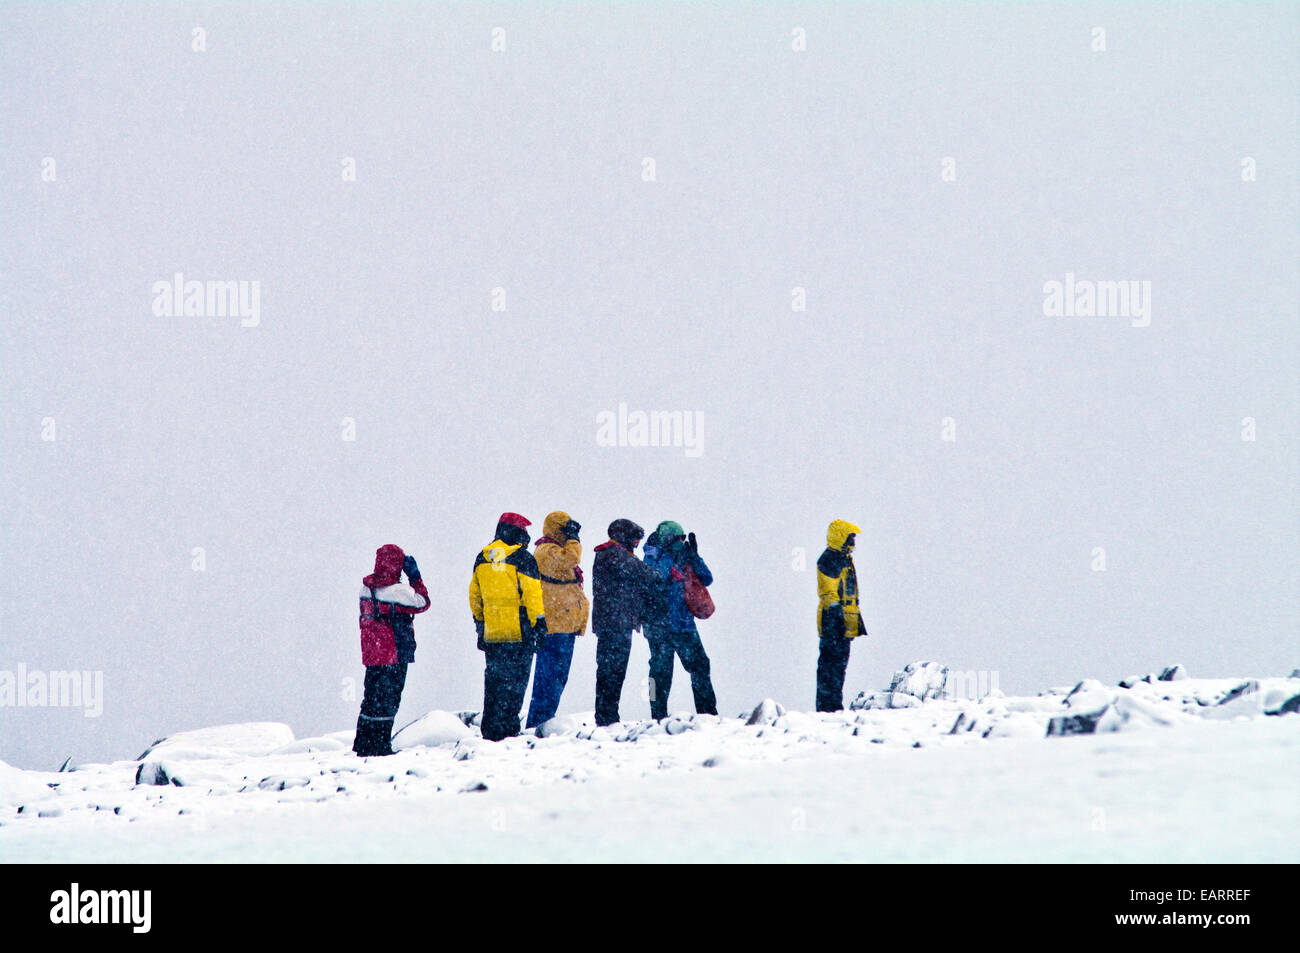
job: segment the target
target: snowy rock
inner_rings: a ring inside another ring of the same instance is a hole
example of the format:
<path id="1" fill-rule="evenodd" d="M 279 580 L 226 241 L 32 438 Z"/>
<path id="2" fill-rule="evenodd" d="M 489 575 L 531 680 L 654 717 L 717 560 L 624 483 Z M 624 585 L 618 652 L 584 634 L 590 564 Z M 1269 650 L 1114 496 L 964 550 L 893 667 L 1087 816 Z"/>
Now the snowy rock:
<path id="1" fill-rule="evenodd" d="M 948 667 L 935 662 L 922 661 L 910 663 L 893 674 L 889 688 L 882 692 L 861 692 L 849 705 L 849 710 L 893 709 L 914 708 L 926 701 L 942 698 L 947 684 L 949 672 Z"/>
<path id="2" fill-rule="evenodd" d="M 467 741 L 460 741 L 457 745 L 452 755 L 453 760 L 458 761 L 466 761 L 471 759 L 476 756 L 478 744 Z"/>
<path id="3" fill-rule="evenodd" d="M 1279 715 L 1291 713 L 1300 713 L 1300 694 L 1296 694 L 1285 700 L 1275 708 L 1266 708 L 1266 714 L 1271 715 Z"/>
<path id="4" fill-rule="evenodd" d="M 162 786 L 175 784 L 179 786 L 180 782 L 173 779 L 168 768 L 163 762 L 151 760 L 142 762 L 136 772 L 135 781 L 136 785 L 151 785 Z"/>
<path id="5" fill-rule="evenodd" d="M 642 721 L 630 727 L 627 733 L 627 740 L 633 742 L 642 737 L 649 736 L 665 732 L 664 726 L 659 721 Z"/>
<path id="6" fill-rule="evenodd" d="M 767 725 L 773 725 L 782 716 L 787 713 L 785 708 L 768 697 L 758 704 L 747 719 L 746 724 L 750 726 Z"/>
<path id="7" fill-rule="evenodd" d="M 481 728 L 481 721 L 482 719 L 481 712 L 469 711 L 461 711 L 456 713 L 457 717 L 468 727 L 476 727 Z"/>
<path id="8" fill-rule="evenodd" d="M 19 769 L 0 760 L 0 804 L 15 805 L 49 796 L 51 790 L 45 778 L 50 776 L 41 772 Z"/>
<path id="9" fill-rule="evenodd" d="M 992 722 L 979 735 L 984 738 L 1042 738 L 1045 732 L 1043 717 L 1027 712 L 1013 712 Z"/>
<path id="10" fill-rule="evenodd" d="M 281 723 L 262 722 L 225 725 L 180 732 L 166 736 L 147 748 L 136 760 L 140 761 L 157 756 L 177 760 L 222 759 L 263 756 L 290 743 L 295 739 L 288 725 Z"/>
<path id="11" fill-rule="evenodd" d="M 1158 676 L 1158 681 L 1174 681 L 1187 679 L 1188 675 L 1186 670 L 1180 663 L 1164 668 Z"/>
<path id="12" fill-rule="evenodd" d="M 1079 713 L 1092 712 L 1099 712 L 1110 704 L 1116 698 L 1116 693 L 1095 679 L 1083 679 L 1070 691 L 1065 700 L 1065 705 L 1074 711 Z"/>
<path id="13" fill-rule="evenodd" d="M 1130 695 L 1118 696 L 1098 721 L 1096 730 L 1100 732 L 1127 730 L 1146 727 L 1165 726 L 1171 723 L 1176 714 L 1171 711 L 1163 711 L 1158 707 Z"/>
<path id="14" fill-rule="evenodd" d="M 885 691 L 883 692 L 861 692 L 849 705 L 849 710 L 897 709 L 918 707 L 922 704 L 921 700 L 915 696 L 907 693 Z"/>
<path id="15" fill-rule="evenodd" d="M 853 711 L 879 709 L 888 708 L 889 692 L 859 692 L 859 693 L 849 704 L 849 709 Z"/>
<path id="16" fill-rule="evenodd" d="M 402 750 L 420 746 L 431 747 L 458 742 L 462 739 L 473 736 L 473 732 L 458 715 L 447 711 L 434 710 L 405 726 L 392 737 L 393 750 Z"/>
<path id="17" fill-rule="evenodd" d="M 664 726 L 668 735 L 678 735 L 694 727 L 689 720 L 685 720 L 678 717 L 668 720 Z"/>
<path id="18" fill-rule="evenodd" d="M 550 738 L 557 737 L 567 734 L 577 734 L 584 726 L 582 717 L 572 715 L 562 715 L 551 719 L 536 728 L 536 737 L 541 738 Z"/>
<path id="19" fill-rule="evenodd" d="M 1090 686 L 1081 694 L 1080 713 L 1054 717 L 1049 722 L 1046 734 L 1052 736 L 1111 732 L 1171 724 L 1174 716 L 1173 712 L 1163 712 L 1155 706 L 1128 694 L 1116 696 L 1100 710 L 1092 711 L 1086 710 L 1096 698 L 1095 692 Z M 1093 680 L 1085 680 L 1081 685 Z"/>
<path id="20" fill-rule="evenodd" d="M 1098 722 L 1106 710 L 1081 714 L 1056 716 L 1049 721 L 1046 736 L 1059 736 L 1075 734 L 1090 734 L 1096 731 Z"/>
<path id="21" fill-rule="evenodd" d="M 1257 693 L 1260 688 L 1260 683 L 1256 680 L 1249 680 L 1238 685 L 1216 702 L 1218 706 L 1227 705 L 1234 702 L 1243 697 Z"/>
<path id="22" fill-rule="evenodd" d="M 309 778 L 274 775 L 263 778 L 258 784 L 259 790 L 270 790 L 281 791 L 298 787 L 307 787 L 310 783 Z"/>
<path id="23" fill-rule="evenodd" d="M 350 750 L 354 739 L 354 730 L 350 729 L 327 735 L 296 740 L 269 753 L 274 756 L 346 750 Z"/>
<path id="24" fill-rule="evenodd" d="M 949 673 L 948 667 L 935 662 L 922 661 L 910 663 L 901 670 L 894 673 L 889 689 L 890 693 L 900 693 L 912 696 L 922 701 L 939 698 L 943 696 Z"/>

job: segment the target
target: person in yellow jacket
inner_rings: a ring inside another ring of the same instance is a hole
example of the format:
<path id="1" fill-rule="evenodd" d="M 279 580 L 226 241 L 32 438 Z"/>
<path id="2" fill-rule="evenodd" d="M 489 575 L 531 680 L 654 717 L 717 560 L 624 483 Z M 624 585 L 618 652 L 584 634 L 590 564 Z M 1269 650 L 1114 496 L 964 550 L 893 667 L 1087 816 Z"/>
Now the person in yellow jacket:
<path id="1" fill-rule="evenodd" d="M 851 556 L 860 527 L 843 520 L 835 520 L 828 526 L 827 547 L 817 561 L 818 619 L 820 646 L 817 673 L 816 711 L 833 712 L 842 710 L 843 686 L 853 638 L 868 635 L 860 613 L 856 570 Z"/>
<path id="2" fill-rule="evenodd" d="M 580 524 L 563 511 L 554 511 L 545 518 L 542 537 L 535 544 L 535 557 L 539 571 L 548 633 L 538 651 L 526 727 L 534 728 L 555 717 L 569 675 L 576 638 L 586 633 L 589 605 L 583 589 L 584 581 L 580 565 L 582 547 L 579 540 Z"/>
<path id="3" fill-rule="evenodd" d="M 530 537 L 526 528 L 532 523 L 519 514 L 507 512 L 500 516 L 494 540 L 482 549 L 476 558 L 469 590 L 469 603 L 478 634 L 478 647 L 485 652 L 484 699 L 481 728 L 484 739 L 496 741 L 520 734 L 519 717 L 532 666 L 532 659 L 539 643 L 546 638 L 547 625 L 537 562 L 527 548 Z"/>

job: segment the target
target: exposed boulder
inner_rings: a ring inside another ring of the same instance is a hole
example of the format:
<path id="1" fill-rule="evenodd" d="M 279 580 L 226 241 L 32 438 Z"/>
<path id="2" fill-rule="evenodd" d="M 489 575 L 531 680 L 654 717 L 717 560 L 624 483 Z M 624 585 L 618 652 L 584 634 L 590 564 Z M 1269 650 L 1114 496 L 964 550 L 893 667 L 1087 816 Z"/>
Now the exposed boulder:
<path id="1" fill-rule="evenodd" d="M 893 709 L 916 707 L 926 701 L 943 697 L 949 674 L 948 667 L 935 662 L 922 661 L 910 663 L 893 674 L 889 688 L 883 692 L 861 692 L 849 705 L 850 710 Z"/>
<path id="2" fill-rule="evenodd" d="M 760 702 L 748 717 L 746 724 L 750 726 L 767 725 L 773 725 L 782 716 L 786 714 L 786 708 L 769 698 Z"/>
<path id="3" fill-rule="evenodd" d="M 1284 702 L 1275 709 L 1266 711 L 1267 715 L 1280 715 L 1290 713 L 1300 713 L 1300 694 L 1296 694 Z"/>
<path id="4" fill-rule="evenodd" d="M 922 661 L 907 664 L 902 670 L 895 672 L 889 687 L 889 692 L 910 695 L 921 701 L 941 698 L 948 680 L 949 668 L 936 662 Z"/>
<path id="5" fill-rule="evenodd" d="M 150 785 L 163 786 L 172 785 L 181 786 L 181 780 L 172 777 L 170 770 L 162 761 L 151 760 L 141 762 L 136 772 L 135 781 L 136 785 Z"/>
<path id="6" fill-rule="evenodd" d="M 1050 736 L 1061 736 L 1075 734 L 1090 734 L 1096 732 L 1098 723 L 1107 709 L 1099 711 L 1077 714 L 1056 716 L 1049 721 L 1046 734 Z"/>

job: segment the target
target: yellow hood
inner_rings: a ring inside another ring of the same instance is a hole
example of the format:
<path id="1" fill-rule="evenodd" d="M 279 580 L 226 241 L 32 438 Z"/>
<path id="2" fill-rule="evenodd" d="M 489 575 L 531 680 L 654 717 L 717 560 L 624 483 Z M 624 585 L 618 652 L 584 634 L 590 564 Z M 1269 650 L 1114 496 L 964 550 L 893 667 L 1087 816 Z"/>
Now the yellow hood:
<path id="1" fill-rule="evenodd" d="M 495 540 L 482 550 L 483 558 L 490 563 L 500 563 L 513 553 L 520 548 L 520 544 L 507 544 L 500 540 Z"/>
<path id="2" fill-rule="evenodd" d="M 831 549 L 839 551 L 843 549 L 849 535 L 862 533 L 860 527 L 843 520 L 836 520 L 830 523 L 827 533 L 827 543 Z"/>

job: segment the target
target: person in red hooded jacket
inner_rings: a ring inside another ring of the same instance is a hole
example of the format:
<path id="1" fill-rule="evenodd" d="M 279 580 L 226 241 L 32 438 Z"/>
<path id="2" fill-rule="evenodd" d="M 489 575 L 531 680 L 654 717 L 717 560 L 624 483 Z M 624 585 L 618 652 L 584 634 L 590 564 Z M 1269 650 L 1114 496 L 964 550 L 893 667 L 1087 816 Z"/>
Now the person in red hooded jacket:
<path id="1" fill-rule="evenodd" d="M 377 549 L 373 573 L 364 577 L 360 594 L 360 618 L 362 661 L 366 668 L 363 699 L 357 725 L 353 749 L 359 756 L 380 756 L 392 754 L 391 733 L 405 683 L 408 664 L 414 661 L 416 644 L 414 636 L 413 615 L 428 610 L 430 599 L 415 559 L 396 545 L 388 544 Z M 410 585 L 400 582 L 404 570 Z"/>

